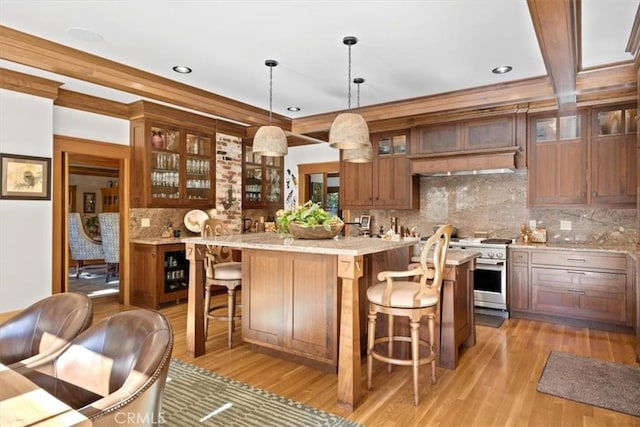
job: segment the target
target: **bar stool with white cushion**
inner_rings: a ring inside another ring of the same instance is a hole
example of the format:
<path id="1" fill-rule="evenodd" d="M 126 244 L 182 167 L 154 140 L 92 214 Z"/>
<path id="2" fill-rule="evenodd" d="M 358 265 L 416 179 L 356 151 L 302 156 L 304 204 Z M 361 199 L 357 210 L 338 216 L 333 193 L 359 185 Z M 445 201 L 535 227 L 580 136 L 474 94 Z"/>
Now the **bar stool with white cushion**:
<path id="1" fill-rule="evenodd" d="M 441 227 L 427 240 L 420 256 L 420 263 L 410 265 L 408 271 L 386 271 L 378 274 L 378 280 L 383 281 L 368 288 L 367 297 L 369 305 L 367 359 L 367 388 L 371 389 L 372 381 L 373 359 L 381 360 L 389 364 L 388 370 L 390 373 L 392 364 L 413 367 L 414 403 L 417 407 L 419 401 L 418 384 L 419 365 L 431 363 L 431 380 L 434 385 L 436 381 L 436 366 L 437 352 L 434 347 L 435 333 L 435 316 L 439 309 L 440 295 L 452 225 L 448 224 Z M 410 336 L 394 335 L 394 316 L 409 316 L 410 326 Z M 397 358 L 393 357 L 394 342 L 411 342 L 411 359 Z M 388 314 L 388 325 L 387 336 L 375 338 L 376 320 L 378 313 Z M 428 342 L 419 338 L 420 319 L 427 316 L 428 328 Z M 375 344 L 386 344 L 386 354 L 374 349 Z M 428 355 L 420 357 L 420 346 L 428 349 Z"/>
<path id="2" fill-rule="evenodd" d="M 242 269 L 241 262 L 233 261 L 233 252 L 229 247 L 214 245 L 207 245 L 206 264 L 205 296 L 204 303 L 205 316 L 204 335 L 208 338 L 208 330 L 209 320 L 219 320 L 228 322 L 228 348 L 232 348 L 232 339 L 236 321 L 242 318 L 236 314 L 236 309 L 241 306 L 236 303 L 236 288 L 241 287 Z M 208 219 L 203 222 L 201 229 L 201 237 L 208 238 L 219 235 L 233 234 L 227 225 L 216 219 Z M 228 297 L 227 304 L 210 307 L 211 296 L 214 286 L 222 286 L 227 288 Z M 226 314 L 214 314 L 226 308 Z"/>

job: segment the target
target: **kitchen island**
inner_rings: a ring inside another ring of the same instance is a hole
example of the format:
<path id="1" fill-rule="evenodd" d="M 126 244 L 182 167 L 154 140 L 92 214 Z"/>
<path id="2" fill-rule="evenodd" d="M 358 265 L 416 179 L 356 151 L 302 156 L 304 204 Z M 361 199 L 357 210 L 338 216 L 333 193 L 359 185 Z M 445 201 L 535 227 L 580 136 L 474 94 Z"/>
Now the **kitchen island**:
<path id="1" fill-rule="evenodd" d="M 351 237 L 321 240 L 299 240 L 272 233 L 258 233 L 227 236 L 219 236 L 208 239 L 196 238 L 183 238 L 190 263 L 187 330 L 187 352 L 195 358 L 205 353 L 203 292 L 204 264 L 206 245 L 221 245 L 242 251 L 243 274 L 242 331 L 244 340 L 261 349 L 321 367 L 338 368 L 338 403 L 350 411 L 356 406 L 361 394 L 361 353 L 366 332 L 366 305 L 366 283 L 376 277 L 378 272 L 386 270 L 406 270 L 415 240 L 384 240 L 373 238 Z M 471 291 L 471 311 L 473 308 L 473 295 Z M 364 285 L 359 286 L 360 277 Z"/>

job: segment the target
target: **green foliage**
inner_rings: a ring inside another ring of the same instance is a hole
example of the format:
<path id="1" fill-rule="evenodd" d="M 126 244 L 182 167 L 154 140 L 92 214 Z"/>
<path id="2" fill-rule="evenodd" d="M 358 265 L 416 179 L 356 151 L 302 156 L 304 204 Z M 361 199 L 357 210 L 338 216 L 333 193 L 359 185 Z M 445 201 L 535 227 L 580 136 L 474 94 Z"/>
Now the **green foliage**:
<path id="1" fill-rule="evenodd" d="M 330 230 L 332 225 L 342 224 L 342 220 L 338 217 L 330 214 L 320 207 L 320 205 L 311 201 L 307 201 L 304 205 L 299 205 L 292 209 L 288 210 L 282 210 L 278 211 L 276 221 L 278 228 L 281 232 L 289 233 L 289 224 L 293 222 L 306 227 L 312 227 L 318 225 L 322 225 L 325 230 Z"/>

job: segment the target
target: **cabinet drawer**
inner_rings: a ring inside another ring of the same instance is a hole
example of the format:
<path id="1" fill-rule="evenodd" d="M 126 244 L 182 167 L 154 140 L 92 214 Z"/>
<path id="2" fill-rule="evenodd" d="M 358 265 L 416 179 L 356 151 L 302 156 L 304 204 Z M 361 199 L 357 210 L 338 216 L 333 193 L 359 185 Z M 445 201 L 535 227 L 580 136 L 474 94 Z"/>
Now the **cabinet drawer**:
<path id="1" fill-rule="evenodd" d="M 511 250 L 510 254 L 509 255 L 509 259 L 511 263 L 519 265 L 527 265 L 529 261 L 529 253 L 526 251 Z"/>
<path id="2" fill-rule="evenodd" d="M 532 288 L 532 309 L 537 312 L 570 317 L 602 321 L 610 321 L 618 323 L 625 323 L 628 319 L 626 299 L 626 294 L 602 292 L 587 290 L 580 291 L 556 286 L 549 286 L 534 284 Z"/>
<path id="3" fill-rule="evenodd" d="M 532 285 L 539 285 L 556 287 L 567 290 L 579 292 L 584 291 L 590 291 L 626 294 L 626 274 L 618 273 L 595 272 L 589 271 L 566 269 L 556 269 L 537 267 L 532 267 Z"/>
<path id="4" fill-rule="evenodd" d="M 570 251 L 537 251 L 532 253 L 532 264 L 546 264 L 556 266 L 563 266 L 596 269 L 623 270 L 627 271 L 627 257 L 623 255 Z"/>

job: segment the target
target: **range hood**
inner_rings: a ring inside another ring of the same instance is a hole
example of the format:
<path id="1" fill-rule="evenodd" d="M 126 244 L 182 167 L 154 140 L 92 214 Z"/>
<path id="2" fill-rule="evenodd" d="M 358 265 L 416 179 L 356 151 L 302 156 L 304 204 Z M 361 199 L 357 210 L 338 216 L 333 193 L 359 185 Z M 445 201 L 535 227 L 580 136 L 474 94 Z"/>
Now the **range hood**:
<path id="1" fill-rule="evenodd" d="M 512 173 L 516 172 L 515 156 L 518 148 L 491 152 L 465 152 L 449 154 L 423 156 L 410 156 L 410 170 L 412 175 L 435 176 L 472 175 L 503 173 Z"/>

